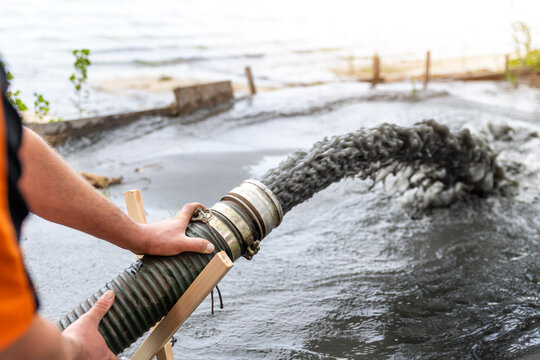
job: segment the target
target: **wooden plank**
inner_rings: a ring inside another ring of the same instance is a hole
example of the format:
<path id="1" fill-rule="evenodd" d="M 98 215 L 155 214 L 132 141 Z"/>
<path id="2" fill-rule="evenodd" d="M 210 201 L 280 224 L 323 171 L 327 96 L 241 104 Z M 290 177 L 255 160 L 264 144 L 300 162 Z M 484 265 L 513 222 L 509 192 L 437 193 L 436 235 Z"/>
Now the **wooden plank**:
<path id="1" fill-rule="evenodd" d="M 251 69 L 251 67 L 247 66 L 246 68 L 245 66 L 245 71 L 249 86 L 250 92 L 253 95 L 257 93 L 256 87 L 255 86 Z"/>
<path id="2" fill-rule="evenodd" d="M 175 112 L 180 115 L 187 115 L 198 109 L 211 107 L 234 99 L 234 94 L 231 81 L 223 81 L 221 82 L 195 85 L 191 86 L 175 88 L 174 92 L 176 100 L 176 108 Z"/>
<path id="3" fill-rule="evenodd" d="M 172 346 L 170 342 L 166 342 L 168 343 L 156 354 L 156 359 L 159 360 L 173 360 L 174 358 L 174 356 L 172 350 Z"/>
<path id="4" fill-rule="evenodd" d="M 141 195 L 140 190 L 136 189 L 137 190 L 131 190 L 124 192 L 124 196 L 127 210 L 129 216 L 134 220 L 139 223 L 145 224 L 147 222 Z"/>
<path id="5" fill-rule="evenodd" d="M 135 221 L 139 223 L 147 223 L 141 194 L 139 188 L 134 190 L 124 192 L 124 196 L 128 213 L 129 216 Z M 164 347 L 159 350 L 156 356 L 158 360 L 174 360 L 171 343 L 169 341 Z M 137 255 L 137 258 L 142 258 L 142 255 Z"/>
<path id="6" fill-rule="evenodd" d="M 131 358 L 131 360 L 147 360 L 153 357 L 169 340 L 172 336 L 226 274 L 232 268 L 233 263 L 223 250 L 217 254 L 203 270 L 169 312 L 154 329 L 154 330 L 143 343 Z"/>

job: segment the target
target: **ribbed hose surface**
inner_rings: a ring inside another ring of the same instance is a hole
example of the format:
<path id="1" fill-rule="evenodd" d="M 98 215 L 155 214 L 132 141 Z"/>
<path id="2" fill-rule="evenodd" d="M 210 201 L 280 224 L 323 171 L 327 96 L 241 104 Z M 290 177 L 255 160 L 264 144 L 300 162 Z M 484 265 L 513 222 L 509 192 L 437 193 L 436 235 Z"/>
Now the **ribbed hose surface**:
<path id="1" fill-rule="evenodd" d="M 214 254 L 183 253 L 175 256 L 164 257 L 160 256 L 145 256 L 120 274 L 101 289 L 59 320 L 57 325 L 62 331 L 90 309 L 95 302 L 109 289 L 115 291 L 115 301 L 110 310 L 99 324 L 99 329 L 112 353 L 119 354 L 147 331 L 168 312 L 217 252 L 224 250 L 232 260 L 230 249 L 224 240 L 206 224 L 198 223 L 191 223 L 186 231 L 187 235 L 193 237 L 201 237 L 210 241 L 216 246 Z"/>

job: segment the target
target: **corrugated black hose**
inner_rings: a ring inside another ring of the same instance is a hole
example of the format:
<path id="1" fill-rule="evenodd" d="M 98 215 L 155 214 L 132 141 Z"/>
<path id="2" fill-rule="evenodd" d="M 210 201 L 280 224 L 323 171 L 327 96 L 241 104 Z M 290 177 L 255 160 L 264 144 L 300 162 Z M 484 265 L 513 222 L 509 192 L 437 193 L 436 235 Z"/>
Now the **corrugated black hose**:
<path id="1" fill-rule="evenodd" d="M 99 330 L 112 352 L 118 355 L 146 332 L 168 312 L 217 252 L 224 250 L 232 260 L 231 251 L 224 239 L 207 224 L 199 222 L 191 222 L 186 231 L 187 236 L 200 237 L 211 241 L 215 247 L 214 254 L 183 253 L 173 256 L 145 256 L 120 274 L 101 289 L 59 320 L 57 326 L 62 331 L 89 310 L 92 306 L 106 291 L 111 290 L 115 291 L 115 301 L 110 310 L 99 324 Z"/>

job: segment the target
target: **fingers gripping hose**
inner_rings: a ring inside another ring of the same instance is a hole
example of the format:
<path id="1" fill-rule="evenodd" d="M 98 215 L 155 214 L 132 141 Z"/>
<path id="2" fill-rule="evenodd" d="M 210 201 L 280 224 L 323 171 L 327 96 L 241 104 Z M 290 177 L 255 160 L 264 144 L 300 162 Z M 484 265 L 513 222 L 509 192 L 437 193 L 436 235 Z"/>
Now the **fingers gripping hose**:
<path id="1" fill-rule="evenodd" d="M 247 180 L 231 191 L 210 209 L 196 213 L 185 233 L 191 237 L 200 237 L 212 242 L 216 248 L 214 254 L 183 253 L 173 256 L 145 256 L 133 264 L 70 312 L 61 318 L 57 325 L 58 329 L 63 330 L 89 310 L 99 297 L 109 289 L 114 291 L 116 296 L 114 304 L 99 325 L 99 330 L 112 352 L 116 354 L 120 353 L 139 338 L 168 312 L 217 252 L 224 250 L 233 261 L 243 256 L 249 259 L 257 252 L 260 241 L 282 221 L 282 211 L 278 201 L 266 186 L 255 180 Z"/>

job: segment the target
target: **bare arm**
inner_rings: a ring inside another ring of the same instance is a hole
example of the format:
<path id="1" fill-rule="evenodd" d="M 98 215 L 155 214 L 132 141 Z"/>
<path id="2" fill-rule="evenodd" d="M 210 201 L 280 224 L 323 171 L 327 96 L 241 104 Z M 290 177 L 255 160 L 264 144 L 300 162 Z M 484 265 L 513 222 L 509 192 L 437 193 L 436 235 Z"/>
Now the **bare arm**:
<path id="1" fill-rule="evenodd" d="M 122 211 L 85 181 L 53 150 L 36 134 L 31 130 L 24 128 L 22 145 L 19 154 L 23 169 L 19 186 L 32 212 L 50 221 L 74 228 L 105 240 L 138 254 L 172 255 L 184 251 L 209 252 L 213 251 L 213 245 L 205 240 L 197 238 L 188 238 L 184 232 L 194 211 L 200 204 L 193 203 L 185 206 L 177 217 L 152 224 L 139 224 L 132 220 Z"/>
<path id="2" fill-rule="evenodd" d="M 98 324 L 114 302 L 114 294 L 111 290 L 104 294 L 88 312 L 61 333 L 48 321 L 41 316 L 37 315 L 27 331 L 15 342 L 0 352 L 0 360 L 47 360 L 51 359 L 60 360 L 98 360 L 117 359 L 107 346 L 98 329 Z"/>

